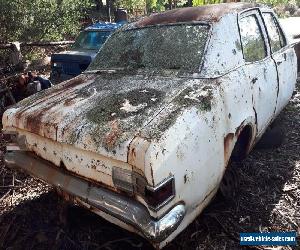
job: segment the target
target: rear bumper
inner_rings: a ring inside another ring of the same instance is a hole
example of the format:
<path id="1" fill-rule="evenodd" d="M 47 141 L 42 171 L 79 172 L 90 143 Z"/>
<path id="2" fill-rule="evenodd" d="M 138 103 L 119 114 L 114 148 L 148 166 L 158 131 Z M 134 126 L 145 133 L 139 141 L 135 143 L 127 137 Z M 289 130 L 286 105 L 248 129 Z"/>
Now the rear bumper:
<path id="1" fill-rule="evenodd" d="M 179 225 L 183 219 L 185 214 L 185 207 L 182 203 L 175 206 L 161 218 L 157 220 L 151 217 L 146 207 L 140 203 L 134 200 L 115 192 L 93 184 L 92 183 L 71 174 L 38 157 L 31 153 L 22 151 L 12 151 L 5 154 L 5 163 L 7 167 L 20 169 L 52 185 L 73 196 L 77 197 L 89 205 L 106 213 L 132 226 L 149 240 L 153 242 L 160 242 L 167 238 Z"/>

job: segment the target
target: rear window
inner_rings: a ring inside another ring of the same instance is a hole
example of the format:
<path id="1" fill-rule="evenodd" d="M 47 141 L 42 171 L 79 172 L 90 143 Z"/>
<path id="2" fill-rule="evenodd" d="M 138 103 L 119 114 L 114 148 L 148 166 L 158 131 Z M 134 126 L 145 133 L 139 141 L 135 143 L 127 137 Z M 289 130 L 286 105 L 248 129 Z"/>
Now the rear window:
<path id="1" fill-rule="evenodd" d="M 207 38 L 209 27 L 208 25 L 201 25 L 182 24 L 178 25 L 152 26 L 138 29 L 134 29 L 116 32 L 110 37 L 100 51 L 88 70 L 92 70 L 116 68 L 152 69 L 157 70 L 170 69 L 196 72 L 198 71 L 202 57 Z"/>
<path id="2" fill-rule="evenodd" d="M 106 40 L 111 33 L 110 31 L 84 31 L 80 33 L 72 47 L 74 49 L 93 50 L 99 50 L 100 48 Z"/>

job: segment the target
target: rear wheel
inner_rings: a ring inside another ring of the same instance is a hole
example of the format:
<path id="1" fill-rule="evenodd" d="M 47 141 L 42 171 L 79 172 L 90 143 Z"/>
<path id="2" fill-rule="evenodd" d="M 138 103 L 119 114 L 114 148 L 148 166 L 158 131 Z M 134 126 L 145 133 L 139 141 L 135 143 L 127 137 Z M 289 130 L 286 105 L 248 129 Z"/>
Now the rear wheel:
<path id="1" fill-rule="evenodd" d="M 227 200 L 234 201 L 237 196 L 237 193 L 239 185 L 239 180 L 237 172 L 238 168 L 240 168 L 242 164 L 242 160 L 246 158 L 249 146 L 252 136 L 252 129 L 250 125 L 248 125 L 243 128 L 235 144 L 229 161 L 227 166 L 222 180 L 220 184 L 219 191 L 222 196 Z"/>

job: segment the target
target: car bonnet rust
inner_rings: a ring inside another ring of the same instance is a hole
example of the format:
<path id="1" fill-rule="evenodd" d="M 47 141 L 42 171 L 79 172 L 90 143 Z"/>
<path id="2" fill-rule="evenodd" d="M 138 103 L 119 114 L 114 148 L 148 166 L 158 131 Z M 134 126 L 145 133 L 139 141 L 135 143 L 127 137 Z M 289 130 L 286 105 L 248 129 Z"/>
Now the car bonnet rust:
<path id="1" fill-rule="evenodd" d="M 215 4 L 198 7 L 193 7 L 181 8 L 168 11 L 161 13 L 151 15 L 140 20 L 135 23 L 135 27 L 142 27 L 161 24 L 168 24 L 182 22 L 204 21 L 207 22 L 215 22 L 219 21 L 221 17 L 227 14 L 232 13 L 237 13 L 243 10 L 250 8 L 258 7 L 258 4 L 246 3 L 226 3 L 222 4 Z"/>

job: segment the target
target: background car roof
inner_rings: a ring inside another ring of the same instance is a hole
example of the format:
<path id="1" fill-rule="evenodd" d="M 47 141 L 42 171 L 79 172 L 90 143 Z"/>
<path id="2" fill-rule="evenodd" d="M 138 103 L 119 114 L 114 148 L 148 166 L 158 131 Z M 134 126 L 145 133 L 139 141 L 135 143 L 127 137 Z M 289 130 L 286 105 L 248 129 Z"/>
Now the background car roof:
<path id="1" fill-rule="evenodd" d="M 96 23 L 84 29 L 88 31 L 89 30 L 98 30 L 109 31 L 114 30 L 120 27 L 122 25 L 118 23 L 101 22 L 97 22 L 99 23 Z"/>

